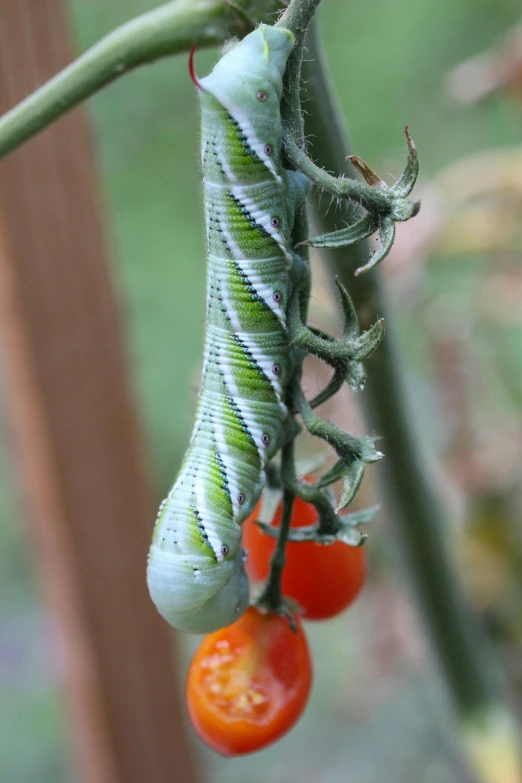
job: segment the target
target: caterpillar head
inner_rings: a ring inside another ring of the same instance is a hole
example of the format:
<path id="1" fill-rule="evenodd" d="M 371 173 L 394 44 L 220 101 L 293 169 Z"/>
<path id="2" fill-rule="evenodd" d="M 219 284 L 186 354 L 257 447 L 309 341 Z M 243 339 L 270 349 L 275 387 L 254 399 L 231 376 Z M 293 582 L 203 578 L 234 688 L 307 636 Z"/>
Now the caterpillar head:
<path id="1" fill-rule="evenodd" d="M 294 35 L 287 29 L 260 25 L 220 59 L 210 74 L 202 79 L 192 76 L 199 88 L 202 107 L 210 110 L 216 116 L 220 109 L 224 109 L 241 131 L 250 148 L 275 176 L 278 165 L 282 136 L 280 117 L 280 105 L 283 89 L 283 78 L 288 57 L 294 43 Z"/>
<path id="2" fill-rule="evenodd" d="M 254 99 L 262 103 L 269 101 L 275 105 L 280 103 L 282 95 L 282 80 L 286 67 L 287 60 L 294 43 L 294 36 L 290 31 L 283 28 L 260 25 L 229 51 L 219 60 L 210 74 L 199 81 L 199 85 L 203 91 L 213 95 L 221 102 L 224 97 L 233 100 L 236 105 L 241 106 L 245 99 L 249 102 Z"/>

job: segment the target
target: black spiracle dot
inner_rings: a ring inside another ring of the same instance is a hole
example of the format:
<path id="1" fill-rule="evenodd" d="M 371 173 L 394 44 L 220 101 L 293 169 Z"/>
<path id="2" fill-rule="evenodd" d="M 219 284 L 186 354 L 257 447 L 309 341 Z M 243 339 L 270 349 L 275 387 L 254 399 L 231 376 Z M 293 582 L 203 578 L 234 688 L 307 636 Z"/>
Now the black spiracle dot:
<path id="1" fill-rule="evenodd" d="M 243 493 L 238 493 L 237 498 L 237 502 L 239 506 L 243 505 L 245 501 L 245 497 Z"/>
<path id="2" fill-rule="evenodd" d="M 270 221 L 271 226 L 274 228 L 278 228 L 280 224 L 280 222 L 279 217 L 275 216 L 273 216 Z"/>
<path id="3" fill-rule="evenodd" d="M 270 440 L 269 436 L 267 433 L 263 433 L 261 437 L 261 441 L 264 446 L 266 446 L 269 444 L 269 440 Z"/>
<path id="4" fill-rule="evenodd" d="M 228 545 L 224 544 L 221 547 L 221 553 L 225 558 L 227 554 L 228 556 L 229 550 L 229 549 Z"/>
<path id="5" fill-rule="evenodd" d="M 266 144 L 264 148 L 265 155 L 270 156 L 272 153 L 272 147 L 270 144 Z"/>
<path id="6" fill-rule="evenodd" d="M 261 90 L 257 92 L 256 96 L 257 100 L 261 102 L 265 102 L 267 99 L 267 93 L 264 91 Z"/>
<path id="7" fill-rule="evenodd" d="M 280 303 L 282 298 L 281 292 L 277 291 L 273 293 L 273 299 L 276 303 Z"/>
<path id="8" fill-rule="evenodd" d="M 274 364 L 272 368 L 272 371 L 274 375 L 279 376 L 280 372 L 281 372 L 281 368 L 279 364 Z"/>

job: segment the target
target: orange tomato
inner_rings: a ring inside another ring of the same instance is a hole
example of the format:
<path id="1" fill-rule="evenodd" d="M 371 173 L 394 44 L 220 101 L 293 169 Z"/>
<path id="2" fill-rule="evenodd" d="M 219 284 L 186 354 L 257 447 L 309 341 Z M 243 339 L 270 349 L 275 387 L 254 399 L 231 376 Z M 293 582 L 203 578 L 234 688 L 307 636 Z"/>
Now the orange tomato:
<path id="1" fill-rule="evenodd" d="M 249 607 L 244 615 L 235 623 L 205 637 L 192 659 L 187 677 L 186 696 L 190 718 L 201 739 L 214 750 L 226 756 L 235 756 L 259 750 L 278 739 L 294 725 L 304 710 L 311 686 L 312 670 L 307 640 L 301 624 L 296 617 L 297 632 L 292 630 L 287 618 Z"/>
<path id="2" fill-rule="evenodd" d="M 286 560 L 282 580 L 282 593 L 295 600 L 303 610 L 302 618 L 309 620 L 324 620 L 339 614 L 353 602 L 361 589 L 364 582 L 366 567 L 364 548 L 350 546 L 338 541 L 328 545 L 312 542 L 293 542 L 289 541 L 286 550 Z M 261 531 L 255 523 L 259 510 L 259 505 L 244 524 L 242 544 L 247 551 L 246 571 L 252 581 L 265 581 L 268 576 L 271 557 L 277 541 Z M 294 505 L 291 526 L 295 528 L 316 524 L 318 517 L 315 507 L 296 497 Z M 281 504 L 273 521 L 274 526 L 279 527 L 282 514 Z"/>

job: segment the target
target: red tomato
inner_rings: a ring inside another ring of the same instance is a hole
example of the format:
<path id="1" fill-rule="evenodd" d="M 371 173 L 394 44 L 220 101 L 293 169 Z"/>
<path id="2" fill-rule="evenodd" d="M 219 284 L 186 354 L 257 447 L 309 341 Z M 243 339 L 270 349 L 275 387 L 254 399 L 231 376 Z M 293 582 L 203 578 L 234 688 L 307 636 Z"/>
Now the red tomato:
<path id="1" fill-rule="evenodd" d="M 286 560 L 282 580 L 283 595 L 294 599 L 303 609 L 303 617 L 308 620 L 321 620 L 330 618 L 340 613 L 354 601 L 364 582 L 366 565 L 364 548 L 349 546 L 339 541 L 329 545 L 312 542 L 289 542 L 286 549 Z M 265 581 L 268 576 L 271 556 L 275 548 L 276 540 L 262 532 L 255 523 L 259 510 L 259 505 L 244 524 L 242 544 L 248 552 L 246 571 L 252 581 Z M 314 506 L 296 498 L 291 524 L 294 528 L 308 526 L 317 523 L 317 512 Z M 281 504 L 272 523 L 278 528 L 281 520 L 282 509 Z"/>
<path id="2" fill-rule="evenodd" d="M 263 612 L 254 607 L 249 607 L 244 615 L 234 624 L 205 637 L 190 663 L 186 688 L 186 696 L 190 718 L 201 739 L 214 750 L 226 756 L 235 756 L 259 750 L 278 739 L 294 725 L 304 710 L 311 686 L 312 672 L 307 640 L 300 622 L 296 617 L 297 632 L 292 631 L 287 618 Z"/>

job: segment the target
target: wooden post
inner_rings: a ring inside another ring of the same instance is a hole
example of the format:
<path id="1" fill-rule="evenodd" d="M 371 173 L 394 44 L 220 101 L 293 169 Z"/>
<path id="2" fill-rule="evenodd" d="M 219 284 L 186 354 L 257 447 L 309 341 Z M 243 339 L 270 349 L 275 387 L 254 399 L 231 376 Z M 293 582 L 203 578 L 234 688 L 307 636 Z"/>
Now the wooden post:
<path id="1" fill-rule="evenodd" d="M 140 440 L 127 382 L 118 314 L 103 241 L 89 129 L 84 114 L 78 109 L 0 164 L 0 347 L 18 463 L 36 546 L 36 559 L 51 607 L 61 626 L 66 653 L 69 699 L 81 780 L 91 783 L 193 783 L 195 776 L 184 730 L 180 694 L 175 675 L 175 660 L 168 629 L 152 607 L 145 585 L 145 565 L 154 512 L 145 478 Z M 3 0 L 0 11 L 0 112 L 4 112 L 70 61 L 64 6 L 54 0 Z"/>

